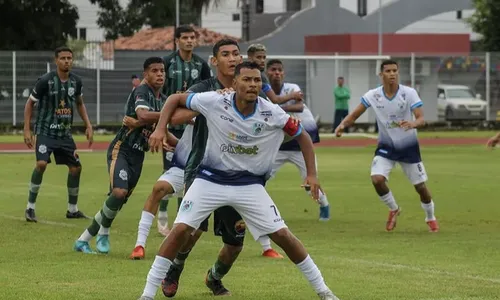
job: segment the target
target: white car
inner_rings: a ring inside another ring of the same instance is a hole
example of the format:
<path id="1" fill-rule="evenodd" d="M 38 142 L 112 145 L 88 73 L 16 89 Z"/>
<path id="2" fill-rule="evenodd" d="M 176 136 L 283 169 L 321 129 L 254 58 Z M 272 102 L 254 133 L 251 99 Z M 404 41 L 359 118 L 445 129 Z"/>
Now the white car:
<path id="1" fill-rule="evenodd" d="M 438 84 L 438 88 L 437 92 L 438 98 L 437 102 L 438 112 L 438 116 L 440 119 L 451 120 L 486 120 L 486 110 L 487 102 L 481 99 L 481 95 L 479 94 L 474 95 L 473 91 L 468 86 L 462 85 L 452 85 Z"/>

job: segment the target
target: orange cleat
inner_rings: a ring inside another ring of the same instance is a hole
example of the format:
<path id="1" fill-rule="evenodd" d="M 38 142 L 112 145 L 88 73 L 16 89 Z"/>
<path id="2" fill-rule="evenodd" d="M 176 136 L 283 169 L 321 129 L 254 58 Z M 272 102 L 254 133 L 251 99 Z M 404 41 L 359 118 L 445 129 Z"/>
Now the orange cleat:
<path id="1" fill-rule="evenodd" d="M 135 247 L 130 256 L 130 259 L 135 260 L 140 260 L 145 258 L 145 251 L 144 247 L 139 245 Z"/>
<path id="2" fill-rule="evenodd" d="M 386 229 L 387 231 L 391 231 L 396 227 L 397 219 L 401 212 L 401 208 L 399 206 L 398 209 L 394 210 L 391 210 L 389 213 L 388 219 L 386 225 Z"/>
<path id="3" fill-rule="evenodd" d="M 283 256 L 273 249 L 268 249 L 262 253 L 262 256 L 266 257 L 279 259 L 283 259 Z"/>
<path id="4" fill-rule="evenodd" d="M 429 227 L 429 231 L 432 232 L 438 232 L 439 230 L 439 226 L 437 220 L 431 220 L 426 222 Z"/>

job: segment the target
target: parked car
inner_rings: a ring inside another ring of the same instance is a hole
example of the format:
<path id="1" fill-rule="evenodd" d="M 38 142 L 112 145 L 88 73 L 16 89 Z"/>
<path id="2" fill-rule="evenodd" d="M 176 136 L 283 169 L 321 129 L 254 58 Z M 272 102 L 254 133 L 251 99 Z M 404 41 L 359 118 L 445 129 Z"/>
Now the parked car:
<path id="1" fill-rule="evenodd" d="M 486 120 L 486 110 L 487 102 L 481 98 L 480 94 L 474 95 L 473 91 L 468 86 L 462 85 L 454 85 L 438 84 L 438 88 L 437 92 L 438 98 L 437 102 L 438 112 L 438 117 L 447 121 L 452 120 Z"/>

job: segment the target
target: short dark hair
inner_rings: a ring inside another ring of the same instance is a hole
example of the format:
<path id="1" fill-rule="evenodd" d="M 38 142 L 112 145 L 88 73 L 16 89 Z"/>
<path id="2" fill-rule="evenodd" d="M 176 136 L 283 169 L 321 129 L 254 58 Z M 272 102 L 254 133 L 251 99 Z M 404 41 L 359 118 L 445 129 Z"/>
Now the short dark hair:
<path id="1" fill-rule="evenodd" d="M 138 76 L 134 74 L 134 75 L 131 76 L 131 80 L 132 79 L 140 78 Z"/>
<path id="2" fill-rule="evenodd" d="M 277 64 L 281 65 L 282 66 L 284 65 L 282 61 L 283 60 L 277 59 L 273 59 L 269 60 L 266 64 L 266 69 L 269 69 L 272 65 Z"/>
<path id="3" fill-rule="evenodd" d="M 381 63 L 380 68 L 380 72 L 383 72 L 385 66 L 388 65 L 396 65 L 399 69 L 399 66 L 397 62 L 393 60 L 392 60 L 388 59 L 390 60 L 385 60 Z"/>
<path id="4" fill-rule="evenodd" d="M 151 64 L 154 64 L 159 63 L 164 64 L 164 60 L 160 57 L 149 57 L 144 61 L 143 68 L 145 70 L 147 70 Z"/>
<path id="5" fill-rule="evenodd" d="M 249 61 L 243 61 L 245 62 L 241 63 L 235 67 L 235 77 L 239 75 L 241 71 L 241 69 L 256 69 L 260 71 L 260 67 L 257 63 Z"/>
<path id="6" fill-rule="evenodd" d="M 54 52 L 55 58 L 57 58 L 60 52 L 69 52 L 73 54 L 73 52 L 70 48 L 66 46 L 64 46 L 56 48 Z"/>
<path id="7" fill-rule="evenodd" d="M 232 39 L 224 38 L 226 39 L 222 39 L 215 43 L 212 49 L 213 51 L 213 56 L 216 57 L 219 52 L 220 48 L 224 46 L 231 45 L 235 45 L 240 51 L 240 48 L 238 42 Z"/>
<path id="8" fill-rule="evenodd" d="M 175 29 L 175 38 L 180 38 L 182 34 L 183 33 L 187 33 L 194 32 L 194 33 L 196 32 L 193 27 L 186 25 L 181 25 Z"/>
<path id="9" fill-rule="evenodd" d="M 267 48 L 262 44 L 251 44 L 247 50 L 247 55 L 255 54 L 257 52 L 262 51 L 267 52 Z"/>

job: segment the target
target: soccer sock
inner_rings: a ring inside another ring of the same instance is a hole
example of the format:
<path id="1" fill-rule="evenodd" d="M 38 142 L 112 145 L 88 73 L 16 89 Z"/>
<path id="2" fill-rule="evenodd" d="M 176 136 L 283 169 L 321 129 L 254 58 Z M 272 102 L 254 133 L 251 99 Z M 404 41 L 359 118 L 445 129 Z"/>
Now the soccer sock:
<path id="1" fill-rule="evenodd" d="M 297 266 L 307 279 L 313 287 L 316 293 L 322 293 L 330 290 L 327 286 L 325 282 L 320 271 L 310 256 L 308 255 L 303 261 L 297 264 Z"/>
<path id="2" fill-rule="evenodd" d="M 148 297 L 153 299 L 154 298 L 159 287 L 162 281 L 165 277 L 172 263 L 169 259 L 162 257 L 157 255 L 151 268 L 147 276 L 147 281 L 145 287 L 143 291 L 142 297 Z"/>
<path id="3" fill-rule="evenodd" d="M 29 196 L 28 201 L 27 208 L 30 208 L 35 209 L 35 206 L 36 200 L 40 187 L 43 177 L 43 173 L 38 171 L 35 167 L 32 173 L 31 179 L 29 187 Z"/>
<path id="4" fill-rule="evenodd" d="M 179 252 L 173 262 L 176 266 L 182 268 L 184 265 L 185 261 L 189 255 L 191 251 L 191 249 L 187 250 L 189 251 L 183 252 Z"/>
<path id="5" fill-rule="evenodd" d="M 82 234 L 78 239 L 78 241 L 82 241 L 89 242 L 92 238 L 93 237 L 90 233 L 88 229 L 85 229 L 85 230 Z"/>
<path id="6" fill-rule="evenodd" d="M 91 225 L 87 229 L 88 232 L 92 237 L 97 235 L 100 230 L 101 232 L 101 226 L 105 228 L 110 228 L 112 221 L 113 221 L 122 205 L 122 200 L 115 197 L 111 194 L 105 202 L 102 209 L 96 213 L 93 220 Z M 83 233 L 81 237 L 83 237 Z"/>
<path id="7" fill-rule="evenodd" d="M 266 251 L 273 248 L 271 246 L 271 241 L 269 237 L 266 235 L 259 237 L 257 241 L 260 243 L 263 249 L 263 251 Z"/>
<path id="8" fill-rule="evenodd" d="M 147 238 L 155 216 L 151 213 L 146 211 L 142 211 L 141 218 L 138 227 L 138 234 L 136 243 L 135 247 L 140 246 L 145 247 Z"/>
<path id="9" fill-rule="evenodd" d="M 228 273 L 232 266 L 232 263 L 231 265 L 227 265 L 222 262 L 218 259 L 217 259 L 216 263 L 212 266 L 211 271 L 208 276 L 209 276 L 209 280 L 220 280 Z"/>
<path id="10" fill-rule="evenodd" d="M 329 205 L 329 203 L 326 195 L 320 190 L 319 191 L 319 200 L 318 202 L 321 207 L 325 207 Z M 311 192 L 310 189 L 306 189 L 306 193 L 307 192 L 309 196 L 311 196 Z"/>
<path id="11" fill-rule="evenodd" d="M 68 174 L 67 180 L 68 200 L 68 211 L 72 213 L 78 211 L 77 204 L 79 191 L 80 175 L 82 173 L 78 172 L 75 176 L 71 172 L 69 173 Z"/>
<path id="12" fill-rule="evenodd" d="M 100 226 L 100 228 L 98 232 L 98 235 L 109 235 L 110 229 L 111 228 L 106 228 L 102 226 Z"/>
<path id="13" fill-rule="evenodd" d="M 434 201 L 433 203 L 432 199 L 430 203 L 425 203 L 421 202 L 421 206 L 424 210 L 426 215 L 425 221 L 427 222 L 429 221 L 436 220 L 436 218 L 434 214 Z"/>
<path id="14" fill-rule="evenodd" d="M 169 201 L 169 195 L 166 195 L 161 199 L 158 214 L 158 220 L 161 225 L 162 226 L 166 226 L 168 223 L 168 216 L 167 209 Z"/>
<path id="15" fill-rule="evenodd" d="M 380 196 L 381 201 L 386 205 L 388 206 L 390 210 L 397 210 L 399 207 L 396 202 L 391 191 L 388 191 L 390 192 L 382 196 Z"/>

